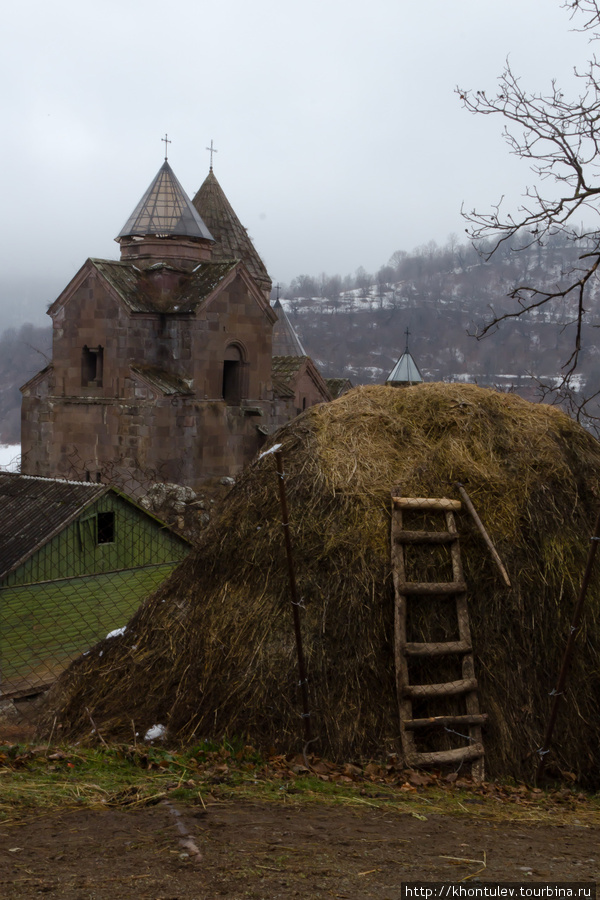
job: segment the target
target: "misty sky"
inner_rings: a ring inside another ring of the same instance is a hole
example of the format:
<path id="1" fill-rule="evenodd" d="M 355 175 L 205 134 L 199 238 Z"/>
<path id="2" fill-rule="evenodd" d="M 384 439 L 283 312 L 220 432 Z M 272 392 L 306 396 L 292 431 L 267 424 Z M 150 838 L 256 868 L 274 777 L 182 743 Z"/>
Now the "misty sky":
<path id="1" fill-rule="evenodd" d="M 174 0 L 105 0 L 93 3 L 82 0 L 22 0 L 4 7 L 2 32 L 3 210 L 0 249 L 0 329 L 24 321 L 46 322 L 45 310 L 89 256 L 118 258 L 117 234 L 162 163 L 165 131 L 170 137 L 169 162 L 191 197 L 208 173 L 210 139 L 215 141 L 214 172 L 276 281 L 288 282 L 297 274 L 352 273 L 360 266 L 375 272 L 398 249 L 410 250 L 433 239 L 443 245 L 451 232 L 465 238 L 460 204 L 485 210 L 504 193 L 514 204 L 532 178 L 525 163 L 511 157 L 503 140 L 501 120 L 469 116 L 454 93 L 455 86 L 493 90 L 507 56 L 527 87 L 544 90 L 553 78 L 573 88 L 572 66 L 584 63 L 589 51 L 586 35 L 577 34 L 558 0 L 369 0 Z"/>

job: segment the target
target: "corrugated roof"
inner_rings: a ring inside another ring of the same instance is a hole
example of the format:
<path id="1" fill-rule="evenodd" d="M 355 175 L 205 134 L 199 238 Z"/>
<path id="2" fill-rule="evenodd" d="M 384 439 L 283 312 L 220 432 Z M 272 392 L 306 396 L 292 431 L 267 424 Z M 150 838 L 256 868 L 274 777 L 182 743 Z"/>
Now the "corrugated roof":
<path id="1" fill-rule="evenodd" d="M 216 243 L 212 249 L 212 259 L 217 260 L 237 258 L 243 261 L 251 275 L 263 290 L 270 292 L 272 283 L 264 264 L 247 233 L 230 204 L 211 168 L 207 177 L 193 199 L 192 203 L 209 229 Z"/>
<path id="2" fill-rule="evenodd" d="M 417 365 L 408 350 L 405 350 L 386 380 L 386 385 L 403 385 L 421 383 L 423 379 Z"/>
<path id="3" fill-rule="evenodd" d="M 164 395 L 170 395 L 183 394 L 185 395 L 194 394 L 189 382 L 177 375 L 155 366 L 131 365 L 131 371 L 141 376 Z"/>
<path id="4" fill-rule="evenodd" d="M 159 171 L 119 234 L 117 238 L 152 235 L 167 237 L 179 236 L 195 239 L 213 240 L 211 233 L 174 174 L 166 159 Z"/>
<path id="5" fill-rule="evenodd" d="M 141 269 L 131 262 L 91 259 L 92 263 L 116 291 L 132 312 L 189 313 L 194 312 L 238 263 L 237 259 L 224 262 L 202 262 L 192 272 L 178 271 L 180 286 L 173 288 L 166 296 L 157 286 L 152 277 L 152 272 L 157 270 L 156 265 L 150 270 Z M 166 264 L 163 268 L 173 269 Z"/>
<path id="6" fill-rule="evenodd" d="M 306 352 L 278 298 L 273 305 L 278 317 L 278 321 L 273 325 L 272 344 L 272 356 L 295 356 L 302 357 L 307 356 Z"/>
<path id="7" fill-rule="evenodd" d="M 0 578 L 2 578 L 63 528 L 83 510 L 110 489 L 107 485 L 83 482 L 75 482 L 6 473 L 0 473 Z"/>

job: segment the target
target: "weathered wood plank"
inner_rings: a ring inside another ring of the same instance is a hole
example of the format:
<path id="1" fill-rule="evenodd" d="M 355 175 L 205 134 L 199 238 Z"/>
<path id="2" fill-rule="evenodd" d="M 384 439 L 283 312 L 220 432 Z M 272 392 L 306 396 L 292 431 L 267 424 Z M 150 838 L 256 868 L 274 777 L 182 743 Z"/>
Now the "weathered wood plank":
<path id="1" fill-rule="evenodd" d="M 451 642 L 410 643 L 406 643 L 405 648 L 405 653 L 410 656 L 419 657 L 431 657 L 456 654 L 465 653 L 470 653 L 472 649 L 470 642 L 464 641 L 449 641 Z"/>
<path id="2" fill-rule="evenodd" d="M 395 539 L 398 543 L 441 544 L 447 544 L 457 540 L 456 536 L 450 534 L 446 531 L 439 532 L 427 531 L 422 530 L 420 531 L 397 531 Z"/>
<path id="3" fill-rule="evenodd" d="M 460 551 L 459 538 L 453 513 L 461 508 L 461 503 L 444 498 L 405 498 L 392 496 L 392 560 L 395 595 L 395 618 L 394 649 L 402 747 L 406 764 L 424 767 L 470 761 L 473 777 L 480 782 L 484 776 L 484 752 L 480 727 L 488 718 L 480 712 L 472 649 L 466 591 Z M 455 597 L 459 640 L 440 642 L 407 642 L 407 608 L 411 597 L 423 597 L 444 596 Z M 406 545 L 424 545 L 428 544 L 449 545 L 453 572 L 451 582 L 407 582 L 405 563 Z M 452 682 L 437 684 L 410 684 L 409 660 L 415 658 L 439 657 L 453 654 L 462 654 L 462 678 Z M 471 742 L 469 746 L 442 751 L 420 752 L 416 749 L 415 732 L 433 725 L 467 728 Z M 466 697 L 460 714 L 413 719 L 412 704 L 414 699 L 428 700 L 439 697 L 462 695 Z M 447 532 L 403 529 L 403 510 L 439 510 L 445 514 Z"/>
<path id="4" fill-rule="evenodd" d="M 474 678 L 468 678 L 445 683 L 434 684 L 404 685 L 404 692 L 406 696 L 413 698 L 438 697 L 455 695 L 477 690 L 477 680 Z"/>
<path id="5" fill-rule="evenodd" d="M 471 634 L 467 598 L 466 594 L 457 597 L 457 614 L 459 637 L 461 641 L 471 644 Z M 459 542 L 458 541 L 450 547 L 453 567 L 453 575 L 456 580 L 460 580 L 464 578 Z M 465 708 L 467 715 L 476 716 L 480 715 L 480 709 L 478 693 L 475 691 L 466 693 L 465 700 Z M 462 659 L 462 674 L 464 680 L 475 679 L 474 657 L 472 652 L 464 655 Z M 473 780 L 480 782 L 484 780 L 485 772 L 485 766 L 484 753 L 474 760 L 471 769 Z M 474 744 L 482 744 L 482 735 L 480 723 L 474 722 L 469 725 L 469 737 Z M 458 536 L 455 519 L 452 512 L 446 512 L 446 523 L 449 532 Z"/>
<path id="6" fill-rule="evenodd" d="M 412 718 L 412 702 L 405 694 L 404 689 L 409 682 L 408 662 L 404 650 L 406 643 L 406 596 L 399 591 L 399 584 L 405 581 L 406 576 L 403 544 L 396 542 L 396 536 L 398 532 L 403 530 L 402 511 L 399 509 L 392 512 L 391 532 L 392 566 L 395 592 L 394 615 L 394 647 L 396 686 L 403 754 L 406 758 L 415 751 L 414 737 L 411 732 L 404 732 L 401 722 L 406 719 Z"/>
<path id="7" fill-rule="evenodd" d="M 397 589 L 401 594 L 408 595 L 454 595 L 466 592 L 466 585 L 464 581 L 444 582 L 407 582 L 403 581 L 398 584 Z"/>
<path id="8" fill-rule="evenodd" d="M 462 761 L 473 760 L 484 756 L 483 744 L 475 744 L 461 748 L 456 748 L 451 750 L 416 753 L 410 756 L 409 764 L 413 766 L 425 766 L 451 764 Z"/>
<path id="9" fill-rule="evenodd" d="M 400 509 L 412 509 L 461 510 L 461 501 L 445 498 L 419 498 L 393 497 L 392 499 L 395 506 Z"/>
<path id="10" fill-rule="evenodd" d="M 418 719 L 408 720 L 403 723 L 405 729 L 410 731 L 433 726 L 462 725 L 476 724 L 481 725 L 485 723 L 488 718 L 487 714 L 471 715 L 466 715 L 445 716 L 438 716 Z"/>

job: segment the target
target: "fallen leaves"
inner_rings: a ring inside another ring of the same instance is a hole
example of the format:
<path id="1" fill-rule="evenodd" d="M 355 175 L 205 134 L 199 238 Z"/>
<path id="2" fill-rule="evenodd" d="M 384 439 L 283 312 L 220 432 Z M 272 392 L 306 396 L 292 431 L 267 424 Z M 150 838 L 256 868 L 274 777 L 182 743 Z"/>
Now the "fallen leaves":
<path id="1" fill-rule="evenodd" d="M 234 747 L 225 744 L 215 748 L 202 747 L 186 750 L 119 745 L 93 750 L 70 747 L 0 747 L 0 774 L 19 773 L 19 779 L 10 779 L 11 796 L 27 796 L 37 778 L 50 805 L 60 804 L 61 798 L 51 792 L 63 790 L 63 802 L 92 805 L 135 806 L 154 803 L 166 796 L 204 805 L 201 790 L 210 803 L 216 802 L 236 791 L 250 797 L 265 791 L 285 799 L 292 795 L 313 800 L 334 796 L 339 800 L 377 806 L 391 802 L 399 812 L 411 813 L 415 803 L 435 803 L 430 812 L 441 811 L 440 804 L 454 813 L 509 818 L 517 816 L 531 821 L 545 819 L 555 822 L 574 811 L 579 815 L 593 814 L 591 797 L 576 788 L 571 779 L 547 791 L 520 783 L 474 782 L 460 771 L 449 772 L 406 769 L 397 755 L 391 754 L 384 760 L 351 760 L 336 762 L 315 755 L 272 753 L 264 758 L 251 746 Z M 5 808 L 13 801 L 7 797 Z M 430 806 L 421 811 L 429 813 Z"/>

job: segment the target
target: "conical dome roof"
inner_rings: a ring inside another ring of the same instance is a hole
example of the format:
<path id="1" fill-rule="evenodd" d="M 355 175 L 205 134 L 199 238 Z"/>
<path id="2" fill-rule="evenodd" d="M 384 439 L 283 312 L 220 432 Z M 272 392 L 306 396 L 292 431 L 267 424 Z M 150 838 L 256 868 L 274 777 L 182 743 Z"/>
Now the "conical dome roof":
<path id="1" fill-rule="evenodd" d="M 185 237 L 192 239 L 214 240 L 210 232 L 182 187 L 166 160 L 158 173 L 118 235 L 117 240 L 128 237 L 153 235 L 159 237 Z"/>
<path id="2" fill-rule="evenodd" d="M 278 321 L 273 325 L 272 344 L 272 354 L 274 357 L 281 356 L 292 356 L 303 357 L 308 355 L 305 350 L 278 298 L 272 306 L 277 311 Z"/>
<path id="3" fill-rule="evenodd" d="M 265 292 L 270 293 L 272 282 L 265 266 L 248 235 L 229 202 L 211 168 L 207 177 L 193 199 L 193 205 L 210 231 L 216 242 L 212 252 L 213 261 L 236 258 L 242 260 L 250 273 Z"/>
<path id="4" fill-rule="evenodd" d="M 386 385 L 392 386 L 399 385 L 409 385 L 423 382 L 423 378 L 416 363 L 407 348 L 399 359 L 386 380 Z"/>

